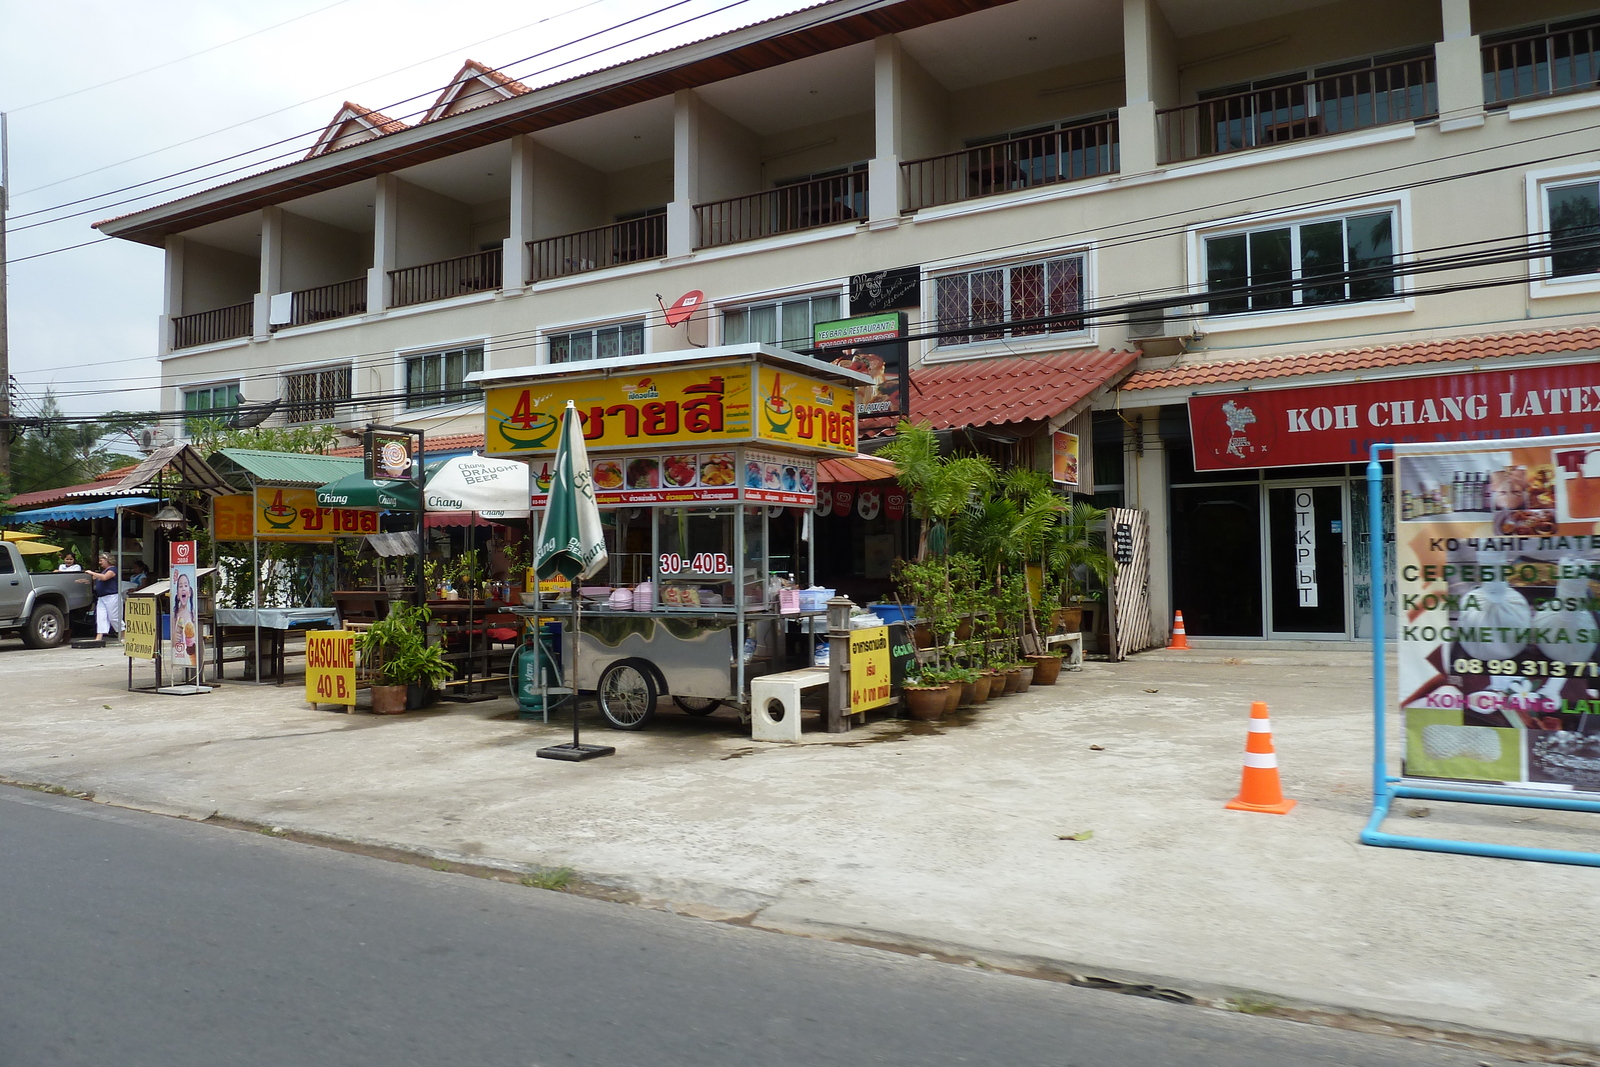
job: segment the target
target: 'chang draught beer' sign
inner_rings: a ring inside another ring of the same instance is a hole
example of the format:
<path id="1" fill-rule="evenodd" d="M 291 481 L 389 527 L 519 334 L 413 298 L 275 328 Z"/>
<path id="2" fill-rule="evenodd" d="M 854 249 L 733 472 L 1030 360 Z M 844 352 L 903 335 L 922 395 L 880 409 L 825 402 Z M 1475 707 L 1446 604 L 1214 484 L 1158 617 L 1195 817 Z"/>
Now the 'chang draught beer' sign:
<path id="1" fill-rule="evenodd" d="M 1341 385 L 1256 390 L 1191 397 L 1188 403 L 1196 470 L 1221 470 L 1366 461 L 1371 444 L 1491 440 L 1600 431 L 1600 364 L 1592 361 L 1551 367 L 1461 373 Z"/>

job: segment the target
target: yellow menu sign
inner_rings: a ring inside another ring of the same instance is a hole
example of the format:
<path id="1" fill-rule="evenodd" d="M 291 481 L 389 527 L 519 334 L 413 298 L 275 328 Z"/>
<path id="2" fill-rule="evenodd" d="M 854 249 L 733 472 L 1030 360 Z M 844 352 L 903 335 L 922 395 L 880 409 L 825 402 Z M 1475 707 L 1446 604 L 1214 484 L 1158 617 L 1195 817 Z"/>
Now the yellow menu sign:
<path id="1" fill-rule="evenodd" d="M 157 597 L 150 595 L 134 595 L 125 597 L 124 616 L 123 651 L 126 657 L 132 659 L 153 660 L 156 654 L 158 627 Z"/>
<path id="2" fill-rule="evenodd" d="M 318 506 L 314 489 L 257 487 L 253 498 L 247 494 L 220 496 L 213 500 L 215 536 L 218 541 L 239 541 L 258 536 L 263 540 L 300 540 L 317 541 L 379 532 L 378 511 Z"/>
<path id="3" fill-rule="evenodd" d="M 646 371 L 637 376 L 544 381 L 536 384 L 492 389 L 486 393 L 486 451 L 492 454 L 554 452 L 566 401 L 573 400 L 583 422 L 586 448 L 654 447 L 660 445 L 747 439 L 751 437 L 750 370 L 738 365 L 687 370 Z"/>
<path id="4" fill-rule="evenodd" d="M 888 704 L 891 698 L 891 681 L 889 631 L 887 626 L 851 630 L 849 636 L 850 697 L 849 710 L 851 714 L 857 713 Z M 854 394 L 849 394 L 852 413 L 854 405 Z"/>
<path id="5" fill-rule="evenodd" d="M 325 703 L 354 706 L 356 689 L 355 666 L 355 631 L 306 631 L 306 701 L 313 705 Z"/>
<path id="6" fill-rule="evenodd" d="M 758 370 L 758 437 L 763 440 L 811 449 L 821 449 L 852 455 L 856 453 L 855 391 L 790 371 L 763 365 Z"/>

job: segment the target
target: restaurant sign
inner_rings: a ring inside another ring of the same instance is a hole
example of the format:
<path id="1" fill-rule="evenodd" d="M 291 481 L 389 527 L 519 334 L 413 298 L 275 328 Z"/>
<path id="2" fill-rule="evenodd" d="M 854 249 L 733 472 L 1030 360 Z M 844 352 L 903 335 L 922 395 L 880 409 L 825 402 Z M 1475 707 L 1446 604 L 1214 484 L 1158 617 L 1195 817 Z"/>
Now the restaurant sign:
<path id="1" fill-rule="evenodd" d="M 1412 443 L 1493 440 L 1600 431 L 1600 363 L 1587 362 L 1503 371 L 1483 371 L 1302 388 L 1256 390 L 1190 397 L 1188 404 L 1196 470 L 1225 470 L 1367 461 L 1372 443 Z"/>
<path id="2" fill-rule="evenodd" d="M 378 511 L 319 506 L 315 489 L 256 487 L 254 498 L 246 494 L 220 496 L 213 500 L 214 532 L 218 541 L 242 541 L 250 539 L 320 541 L 378 533 Z"/>
<path id="3" fill-rule="evenodd" d="M 486 451 L 493 455 L 553 454 L 566 401 L 572 400 L 582 420 L 587 451 L 651 450 L 684 445 L 711 448 L 742 442 L 767 442 L 807 451 L 849 454 L 855 453 L 855 421 L 852 389 L 795 372 L 766 366 L 734 365 L 646 371 L 640 375 L 561 378 L 486 390 Z"/>
<path id="4" fill-rule="evenodd" d="M 597 503 L 603 506 L 631 506 L 712 503 L 735 500 L 811 508 L 816 504 L 816 461 L 789 453 L 771 453 L 742 449 L 707 452 L 688 451 L 597 457 L 590 464 Z M 548 500 L 553 461 L 536 460 L 531 463 L 533 478 L 532 507 L 541 509 Z"/>

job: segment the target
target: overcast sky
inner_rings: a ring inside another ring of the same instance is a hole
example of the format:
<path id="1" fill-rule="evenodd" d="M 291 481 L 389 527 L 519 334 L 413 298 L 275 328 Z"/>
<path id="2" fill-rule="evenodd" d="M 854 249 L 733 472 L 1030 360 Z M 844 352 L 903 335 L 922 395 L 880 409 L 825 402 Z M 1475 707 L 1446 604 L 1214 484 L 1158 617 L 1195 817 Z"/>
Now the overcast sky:
<path id="1" fill-rule="evenodd" d="M 10 185 L 9 254 L 11 370 L 22 391 L 19 414 L 32 414 L 49 386 L 67 411 L 145 410 L 156 406 L 156 322 L 161 309 L 162 251 L 118 240 L 29 259 L 25 258 L 98 238 L 90 223 L 184 195 L 174 185 L 216 175 L 191 190 L 221 183 L 226 164 L 114 193 L 288 138 L 301 140 L 248 158 L 252 170 L 264 169 L 267 155 L 306 147 L 346 98 L 400 118 L 425 105 L 469 56 L 534 86 L 810 5 L 807 0 L 531 0 L 258 0 L 251 4 L 196 0 L 72 0 L 49 3 L 0 0 L 0 111 L 9 112 Z"/>

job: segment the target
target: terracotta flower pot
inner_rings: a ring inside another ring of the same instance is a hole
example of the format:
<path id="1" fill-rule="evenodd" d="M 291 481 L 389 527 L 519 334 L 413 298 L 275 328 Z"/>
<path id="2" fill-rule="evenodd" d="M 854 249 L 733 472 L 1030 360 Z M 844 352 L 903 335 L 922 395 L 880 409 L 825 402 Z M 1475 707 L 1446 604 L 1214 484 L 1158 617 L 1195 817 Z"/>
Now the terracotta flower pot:
<path id="1" fill-rule="evenodd" d="M 917 622 L 914 631 L 914 641 L 918 649 L 927 649 L 934 646 L 934 635 L 925 623 Z"/>
<path id="2" fill-rule="evenodd" d="M 986 674 L 981 674 L 974 684 L 974 703 L 979 705 L 986 703 L 991 693 L 993 678 Z"/>
<path id="3" fill-rule="evenodd" d="M 1058 679 L 1062 663 L 1062 656 L 1058 654 L 1037 654 L 1026 657 L 1033 664 L 1034 672 L 1031 684 L 1046 686 L 1054 685 Z"/>
<path id="4" fill-rule="evenodd" d="M 1006 675 L 997 669 L 984 672 L 990 683 L 989 697 L 992 699 L 1007 695 Z"/>
<path id="5" fill-rule="evenodd" d="M 959 642 L 963 642 L 971 638 L 972 630 L 972 620 L 971 616 L 963 616 L 954 634 L 954 639 Z"/>
<path id="6" fill-rule="evenodd" d="M 905 686 L 901 691 L 910 718 L 927 721 L 936 721 L 942 717 L 949 687 L 941 686 Z"/>
<path id="7" fill-rule="evenodd" d="M 1009 696 L 1022 691 L 1023 681 L 1021 668 L 1012 668 L 1003 672 L 1005 679 L 1005 691 Z"/>
<path id="8" fill-rule="evenodd" d="M 407 710 L 407 685 L 375 685 L 371 687 L 372 699 L 372 711 L 376 714 L 398 714 Z"/>
<path id="9" fill-rule="evenodd" d="M 965 707 L 982 703 L 987 696 L 987 687 L 985 680 L 981 679 L 971 682 L 965 682 L 961 683 L 962 695 L 960 706 Z M 980 685 L 982 689 L 982 696 L 980 697 Z"/>
<path id="10" fill-rule="evenodd" d="M 949 683 L 944 710 L 944 714 L 952 714 L 956 712 L 962 701 L 963 691 L 963 685 L 959 683 Z"/>
<path id="11" fill-rule="evenodd" d="M 1033 667 L 1031 665 L 1020 668 L 1021 679 L 1017 691 L 1020 693 L 1026 692 L 1031 686 L 1033 675 Z"/>
<path id="12" fill-rule="evenodd" d="M 1056 632 L 1063 633 L 1073 633 L 1080 632 L 1082 627 L 1082 608 L 1057 608 L 1052 613 L 1052 625 Z"/>

